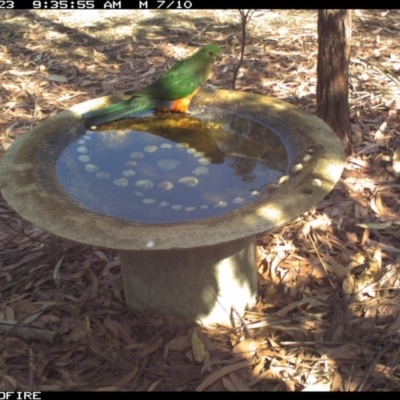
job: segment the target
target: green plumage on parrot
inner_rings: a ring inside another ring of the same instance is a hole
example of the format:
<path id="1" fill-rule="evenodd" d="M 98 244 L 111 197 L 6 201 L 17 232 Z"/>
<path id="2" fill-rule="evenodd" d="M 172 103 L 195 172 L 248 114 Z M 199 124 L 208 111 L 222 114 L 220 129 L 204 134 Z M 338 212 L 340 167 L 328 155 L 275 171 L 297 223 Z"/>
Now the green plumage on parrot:
<path id="1" fill-rule="evenodd" d="M 132 95 L 129 99 L 95 111 L 92 111 L 82 114 L 82 118 L 86 119 L 86 125 L 90 126 L 103 124 L 121 119 L 135 116 L 151 110 L 155 110 L 187 112 L 189 106 L 192 98 L 208 78 L 211 71 L 212 64 L 221 53 L 221 49 L 217 45 L 211 44 L 203 47 L 193 55 L 183 60 L 178 62 L 168 70 L 156 81 L 150 85 L 138 91 L 125 92 L 126 95 Z"/>

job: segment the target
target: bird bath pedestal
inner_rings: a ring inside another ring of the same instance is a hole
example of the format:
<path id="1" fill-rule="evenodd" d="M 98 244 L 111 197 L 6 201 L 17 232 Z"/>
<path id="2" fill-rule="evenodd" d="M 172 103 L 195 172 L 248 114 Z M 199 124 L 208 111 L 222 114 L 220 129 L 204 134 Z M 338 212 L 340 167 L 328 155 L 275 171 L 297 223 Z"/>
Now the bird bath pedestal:
<path id="1" fill-rule="evenodd" d="M 257 281 L 255 258 L 255 236 L 290 221 L 309 209 L 329 193 L 341 175 L 344 158 L 341 142 L 324 122 L 283 101 L 258 95 L 221 90 L 199 92 L 191 104 L 192 115 L 163 114 L 151 125 L 149 117 L 123 121 L 100 131 L 85 128 L 80 114 L 123 98 L 115 96 L 92 100 L 75 106 L 42 123 L 20 138 L 9 148 L 1 164 L 0 181 L 2 195 L 15 210 L 32 223 L 56 235 L 88 245 L 117 249 L 120 253 L 126 302 L 133 310 L 149 308 L 181 317 L 188 322 L 212 323 L 229 321 L 232 306 L 241 314 L 256 303 Z"/>

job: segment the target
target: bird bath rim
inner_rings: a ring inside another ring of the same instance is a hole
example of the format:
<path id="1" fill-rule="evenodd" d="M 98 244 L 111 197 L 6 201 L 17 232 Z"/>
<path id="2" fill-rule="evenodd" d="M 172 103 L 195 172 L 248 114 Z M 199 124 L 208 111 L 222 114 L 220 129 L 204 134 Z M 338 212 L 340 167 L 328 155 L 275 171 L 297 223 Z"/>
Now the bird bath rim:
<path id="1" fill-rule="evenodd" d="M 63 135 L 72 135 L 82 123 L 80 114 L 126 98 L 122 95 L 105 97 L 84 102 L 70 108 L 45 121 L 17 140 L 6 153 L 0 166 L 0 185 L 3 196 L 15 210 L 32 223 L 54 234 L 77 242 L 120 250 L 153 250 L 188 249 L 226 243 L 258 234 L 280 226 L 302 214 L 328 194 L 340 177 L 343 168 L 344 154 L 341 142 L 331 129 L 321 120 L 281 100 L 254 94 L 222 90 L 209 91 L 203 90 L 198 93 L 192 102 L 192 106 L 218 108 L 237 113 L 266 125 L 279 133 L 289 156 L 289 179 L 277 185 L 272 192 L 245 207 L 224 215 L 212 218 L 166 224 L 149 224 L 130 221 L 93 212 L 81 206 L 67 195 L 61 196 L 62 188 L 53 189 L 37 179 L 38 171 L 52 176 L 54 170 L 39 171 L 36 155 L 40 149 L 46 148 L 51 156 L 52 142 L 66 140 L 66 137 L 58 136 L 59 126 L 63 127 Z"/>

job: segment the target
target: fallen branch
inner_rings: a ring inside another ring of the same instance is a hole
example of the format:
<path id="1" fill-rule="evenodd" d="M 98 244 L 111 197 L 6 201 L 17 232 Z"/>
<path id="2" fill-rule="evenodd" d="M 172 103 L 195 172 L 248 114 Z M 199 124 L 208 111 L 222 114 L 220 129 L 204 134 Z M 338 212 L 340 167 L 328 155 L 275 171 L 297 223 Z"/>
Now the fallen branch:
<path id="1" fill-rule="evenodd" d="M 0 332 L 3 332 L 7 334 L 7 336 L 17 337 L 18 338 L 28 342 L 32 340 L 42 341 L 44 342 L 53 344 L 58 340 L 60 335 L 57 333 L 52 331 L 35 328 L 17 326 L 13 323 L 9 324 L 3 322 L 0 325 Z"/>

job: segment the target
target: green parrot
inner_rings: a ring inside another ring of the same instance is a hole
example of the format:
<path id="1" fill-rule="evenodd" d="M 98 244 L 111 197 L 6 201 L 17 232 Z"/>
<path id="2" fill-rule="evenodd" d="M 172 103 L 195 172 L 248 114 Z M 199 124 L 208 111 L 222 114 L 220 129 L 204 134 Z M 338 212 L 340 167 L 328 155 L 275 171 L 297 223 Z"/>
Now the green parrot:
<path id="1" fill-rule="evenodd" d="M 193 55 L 175 64 L 168 70 L 155 82 L 141 90 L 126 92 L 125 95 L 132 95 L 129 99 L 95 111 L 92 111 L 82 114 L 82 118 L 86 119 L 86 125 L 90 126 L 94 126 L 114 121 L 121 119 L 135 116 L 154 109 L 168 111 L 187 112 L 189 106 L 192 98 L 208 78 L 211 71 L 212 64 L 221 53 L 221 49 L 217 45 L 211 44 L 203 47 Z"/>

